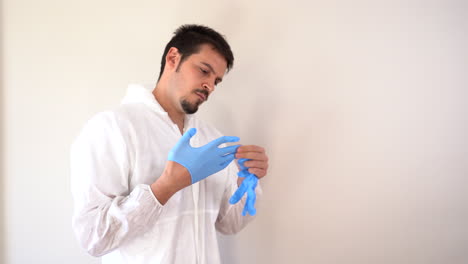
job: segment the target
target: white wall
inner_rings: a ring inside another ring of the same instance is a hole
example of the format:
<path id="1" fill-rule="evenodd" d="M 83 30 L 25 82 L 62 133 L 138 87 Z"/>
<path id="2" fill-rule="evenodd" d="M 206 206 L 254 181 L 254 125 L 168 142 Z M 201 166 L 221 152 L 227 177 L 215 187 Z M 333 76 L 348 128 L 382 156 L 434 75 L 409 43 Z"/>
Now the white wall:
<path id="1" fill-rule="evenodd" d="M 3 101 L 4 103 L 3 94 L 3 80 L 4 76 L 3 57 L 3 2 L 4 1 L 0 0 L 0 14 L 2 14 L 0 21 L 0 103 L 1 101 L 0 108 L 0 262 L 2 262 L 5 250 L 5 223 L 4 206 L 5 202 L 3 192 L 4 194 L 4 180 L 5 176 L 3 167 L 4 155 L 3 139 L 4 129 L 3 125 L 4 121 L 4 113 L 3 115 L 4 108 Z"/>
<path id="2" fill-rule="evenodd" d="M 155 80 L 159 71 L 160 56 L 173 31 L 183 23 L 202 23 L 213 27 L 227 36 L 235 52 L 235 67 L 199 114 L 228 134 L 240 136 L 244 144 L 252 143 L 266 146 L 271 159 L 271 169 L 268 177 L 262 180 L 265 192 L 257 220 L 236 237 L 221 237 L 225 263 L 378 263 L 421 264 L 442 263 L 459 264 L 468 262 L 468 191 L 468 111 L 466 107 L 468 58 L 467 54 L 468 6 L 465 1 L 246 1 L 223 0 L 211 1 L 105 1 L 3 0 L 2 112 L 3 197 L 4 251 L 4 263 L 100 263 L 80 250 L 71 231 L 72 202 L 69 185 L 69 145 L 85 121 L 95 113 L 118 105 L 129 82 Z"/>

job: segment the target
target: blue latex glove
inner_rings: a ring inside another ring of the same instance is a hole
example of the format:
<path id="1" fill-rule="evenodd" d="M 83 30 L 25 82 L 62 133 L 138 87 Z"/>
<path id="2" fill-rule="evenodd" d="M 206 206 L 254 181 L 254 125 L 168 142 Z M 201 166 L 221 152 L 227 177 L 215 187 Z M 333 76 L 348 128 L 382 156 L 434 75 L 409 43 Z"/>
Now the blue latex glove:
<path id="1" fill-rule="evenodd" d="M 249 159 L 239 159 L 238 164 L 239 162 L 240 170 L 238 174 L 239 177 L 246 177 L 242 183 L 236 191 L 231 197 L 229 201 L 232 204 L 239 202 L 246 192 L 247 193 L 247 197 L 242 214 L 244 217 L 248 212 L 251 216 L 256 214 L 256 210 L 254 206 L 256 199 L 255 189 L 258 183 L 258 179 L 255 175 L 248 172 L 248 168 L 243 164 Z"/>
<path id="2" fill-rule="evenodd" d="M 195 148 L 191 147 L 190 140 L 196 133 L 196 128 L 191 128 L 185 133 L 169 153 L 168 160 L 176 162 L 185 167 L 190 172 L 192 184 L 204 179 L 209 176 L 227 167 L 235 158 L 235 154 L 239 145 L 225 147 L 223 148 L 218 148 L 218 145 L 229 142 L 235 142 L 239 141 L 239 137 L 232 137 L 224 136 L 216 139 L 201 147 Z"/>

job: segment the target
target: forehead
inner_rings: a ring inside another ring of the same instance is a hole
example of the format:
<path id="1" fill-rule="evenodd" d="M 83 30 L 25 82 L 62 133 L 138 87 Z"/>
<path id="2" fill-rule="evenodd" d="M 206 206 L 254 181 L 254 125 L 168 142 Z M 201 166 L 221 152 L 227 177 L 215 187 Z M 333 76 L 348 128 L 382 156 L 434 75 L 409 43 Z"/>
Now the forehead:
<path id="1" fill-rule="evenodd" d="M 227 62 L 225 59 L 212 45 L 208 44 L 202 44 L 198 53 L 193 54 L 187 59 L 195 62 L 202 63 L 202 62 L 210 64 L 215 70 L 217 74 L 223 76 L 227 69 Z"/>

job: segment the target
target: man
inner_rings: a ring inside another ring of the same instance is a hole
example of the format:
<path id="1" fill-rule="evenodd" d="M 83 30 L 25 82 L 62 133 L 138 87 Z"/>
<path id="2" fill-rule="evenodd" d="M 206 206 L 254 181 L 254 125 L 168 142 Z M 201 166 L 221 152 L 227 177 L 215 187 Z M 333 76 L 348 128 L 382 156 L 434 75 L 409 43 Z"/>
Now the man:
<path id="1" fill-rule="evenodd" d="M 219 33 L 207 27 L 195 25 L 185 25 L 176 30 L 175 35 L 167 45 L 162 59 L 159 79 L 153 92 L 140 85 L 131 85 L 120 107 L 114 110 L 98 114 L 88 122 L 72 146 L 71 156 L 72 188 L 75 205 L 73 228 L 80 243 L 92 256 L 102 256 L 103 263 L 220 263 L 216 231 L 226 234 L 238 233 L 253 217 L 241 215 L 245 202 L 245 196 L 239 203 L 232 205 L 227 201 L 242 182 L 243 178 L 237 176 L 238 169 L 233 159 L 249 159 L 243 165 L 247 167 L 249 172 L 261 178 L 267 174 L 268 158 L 263 148 L 254 145 L 228 146 L 224 143 L 239 141 L 237 137 L 224 137 L 214 128 L 198 119 L 193 115 L 208 98 L 233 64 L 233 56 L 229 45 Z M 261 192 L 257 187 L 256 192 L 259 196 Z"/>

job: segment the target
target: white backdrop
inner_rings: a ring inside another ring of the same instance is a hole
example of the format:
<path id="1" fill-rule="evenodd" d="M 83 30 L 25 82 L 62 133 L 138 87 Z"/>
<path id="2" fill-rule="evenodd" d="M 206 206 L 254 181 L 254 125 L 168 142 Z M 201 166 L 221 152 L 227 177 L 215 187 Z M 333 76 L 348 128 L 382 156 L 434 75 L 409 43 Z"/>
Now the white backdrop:
<path id="1" fill-rule="evenodd" d="M 265 193 L 257 220 L 235 237 L 220 237 L 225 263 L 433 264 L 438 263 L 462 264 L 468 262 L 468 110 L 465 103 L 467 97 L 468 43 L 468 4 L 464 1 L 296 1 L 200 0 L 196 1 L 50 0 L 3 0 L 2 17 L 2 165 L 2 215 L 3 263 L 99 263 L 98 259 L 87 256 L 78 246 L 71 229 L 72 202 L 69 183 L 69 146 L 86 120 L 96 113 L 118 105 L 129 82 L 156 81 L 164 46 L 178 26 L 185 23 L 200 23 L 213 27 L 227 36 L 235 55 L 235 66 L 199 113 L 226 134 L 240 136 L 243 144 L 258 144 L 266 147 L 271 159 L 270 174 L 262 181 Z"/>

